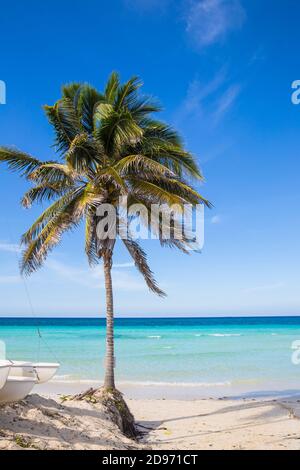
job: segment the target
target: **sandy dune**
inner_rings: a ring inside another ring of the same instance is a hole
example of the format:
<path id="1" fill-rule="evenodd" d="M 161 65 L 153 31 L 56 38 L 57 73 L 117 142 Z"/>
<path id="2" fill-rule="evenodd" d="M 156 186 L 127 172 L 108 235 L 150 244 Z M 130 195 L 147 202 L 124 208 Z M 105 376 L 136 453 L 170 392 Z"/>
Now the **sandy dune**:
<path id="1" fill-rule="evenodd" d="M 56 400 L 35 395 L 31 395 L 22 403 L 0 408 L 0 449 L 21 449 L 25 448 L 32 449 L 73 449 L 77 450 L 86 449 L 116 449 L 125 450 L 142 448 L 142 446 L 123 436 L 115 424 L 113 424 L 100 406 L 95 406 L 83 401 L 67 401 L 62 405 Z"/>

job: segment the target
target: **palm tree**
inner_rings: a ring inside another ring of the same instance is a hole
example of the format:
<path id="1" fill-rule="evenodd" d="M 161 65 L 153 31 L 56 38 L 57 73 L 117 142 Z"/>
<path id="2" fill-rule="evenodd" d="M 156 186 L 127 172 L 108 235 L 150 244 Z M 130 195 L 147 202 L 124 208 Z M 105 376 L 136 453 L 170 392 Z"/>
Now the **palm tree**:
<path id="1" fill-rule="evenodd" d="M 33 273 L 42 265 L 48 254 L 59 242 L 63 233 L 78 226 L 83 219 L 85 226 L 85 251 L 91 266 L 103 259 L 106 295 L 106 369 L 104 383 L 104 389 L 115 389 L 114 366 L 114 314 L 111 270 L 115 243 L 120 230 L 113 239 L 97 237 L 97 225 L 102 218 L 97 215 L 100 205 L 109 204 L 117 208 L 118 226 L 122 226 L 122 218 L 118 209 L 119 198 L 126 196 L 129 204 L 142 203 L 150 214 L 151 205 L 164 203 L 169 207 L 175 204 L 181 208 L 186 203 L 193 205 L 200 204 L 210 205 L 192 186 L 190 181 L 203 179 L 193 156 L 185 150 L 178 134 L 169 126 L 152 117 L 161 109 L 153 99 L 140 94 L 141 83 L 135 76 L 122 85 L 117 73 L 112 73 L 102 94 L 88 84 L 73 83 L 63 86 L 61 98 L 52 106 L 45 106 L 45 112 L 55 134 L 54 150 L 57 155 L 57 160 L 43 161 L 13 148 L 0 147 L 0 161 L 6 162 L 11 170 L 16 170 L 30 182 L 31 186 L 22 199 L 23 206 L 30 207 L 32 203 L 50 203 L 21 239 L 25 247 L 21 263 L 21 271 L 26 275 Z M 143 276 L 150 290 L 161 296 L 165 295 L 158 285 L 147 263 L 146 255 L 139 243 L 129 235 L 121 238 L 137 268 Z M 189 241 L 184 238 L 180 240 L 173 236 L 166 240 L 162 236 L 160 227 L 158 237 L 162 245 L 178 248 L 186 252 Z"/>

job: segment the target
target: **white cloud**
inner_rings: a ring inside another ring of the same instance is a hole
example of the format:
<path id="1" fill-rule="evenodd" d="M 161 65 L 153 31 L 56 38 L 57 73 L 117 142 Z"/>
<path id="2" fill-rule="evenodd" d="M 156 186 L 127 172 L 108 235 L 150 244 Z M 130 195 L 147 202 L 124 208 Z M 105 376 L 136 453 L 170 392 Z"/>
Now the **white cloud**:
<path id="1" fill-rule="evenodd" d="M 14 275 L 0 275 L 0 284 L 12 284 L 19 283 L 21 280 L 20 276 Z"/>
<path id="2" fill-rule="evenodd" d="M 263 285 L 252 287 L 245 289 L 244 290 L 245 293 L 253 293 L 260 292 L 271 291 L 279 289 L 285 286 L 286 285 L 282 282 L 278 282 L 276 283 Z"/>
<path id="3" fill-rule="evenodd" d="M 201 83 L 199 79 L 194 79 L 188 86 L 187 94 L 183 104 L 183 107 L 186 113 L 193 113 L 191 112 L 202 113 L 205 100 L 214 95 L 223 84 L 226 78 L 226 71 L 224 66 L 222 69 L 218 71 L 215 75 L 209 82 L 205 83 Z"/>
<path id="4" fill-rule="evenodd" d="M 212 113 L 212 109 L 215 109 L 214 98 L 224 84 L 226 79 L 226 67 L 223 67 L 215 74 L 213 78 L 205 83 L 198 78 L 194 78 L 188 85 L 186 95 L 178 109 L 175 116 L 175 121 L 177 125 L 186 121 L 186 119 L 190 117 L 199 119 L 205 116 L 205 121 L 207 124 L 207 120 Z"/>
<path id="5" fill-rule="evenodd" d="M 221 217 L 218 215 L 216 215 L 211 218 L 211 223 L 214 224 L 220 224 L 221 222 Z"/>
<path id="6" fill-rule="evenodd" d="M 257 48 L 250 58 L 248 65 L 251 66 L 256 63 L 259 62 L 261 62 L 265 60 L 265 52 L 263 47 L 261 46 L 258 48 Z"/>
<path id="7" fill-rule="evenodd" d="M 0 251 L 8 253 L 19 253 L 21 250 L 19 245 L 5 242 L 0 242 Z M 0 284 L 15 284 L 20 282 L 21 280 L 20 276 L 16 275 L 0 275 Z M 16 262 L 16 268 L 17 266 L 17 260 Z"/>
<path id="8" fill-rule="evenodd" d="M 104 288 L 104 276 L 102 266 L 101 264 L 93 268 L 87 268 L 85 269 L 67 265 L 55 259 L 49 259 L 46 264 L 47 267 L 61 277 L 68 280 L 73 283 L 79 284 L 88 288 Z M 138 291 L 145 290 L 145 284 L 142 278 L 135 273 L 128 272 L 123 268 L 132 267 L 134 263 L 124 263 L 120 264 L 116 264 L 112 274 L 113 280 L 113 285 L 115 289 L 130 291 Z"/>
<path id="9" fill-rule="evenodd" d="M 181 125 L 181 123 L 185 123 L 187 119 L 200 120 L 203 128 L 204 124 L 208 129 L 213 128 L 222 121 L 225 116 L 232 108 L 236 102 L 242 90 L 242 86 L 237 83 L 230 83 L 226 73 L 226 67 L 222 67 L 209 82 L 203 83 L 197 78 L 190 82 L 188 86 L 186 95 L 181 105 L 178 109 L 174 118 L 176 125 Z"/>
<path id="10" fill-rule="evenodd" d="M 12 252 L 19 253 L 21 250 L 20 246 L 16 244 L 7 243 L 3 242 L 0 242 L 0 251 L 8 252 Z"/>
<path id="11" fill-rule="evenodd" d="M 245 12 L 239 0 L 191 0 L 186 16 L 186 30 L 198 48 L 202 49 L 203 48 L 224 40 L 228 33 L 236 29 L 239 29 L 244 23 L 246 16 Z"/>
<path id="12" fill-rule="evenodd" d="M 129 268 L 134 267 L 134 263 L 132 262 L 128 262 L 126 263 L 114 263 L 113 266 L 114 270 L 116 268 Z"/>
<path id="13" fill-rule="evenodd" d="M 230 86 L 227 89 L 220 98 L 217 104 L 216 111 L 215 111 L 213 116 L 215 123 L 218 123 L 224 116 L 232 107 L 236 101 L 241 91 L 241 86 L 238 84 L 234 84 Z"/>

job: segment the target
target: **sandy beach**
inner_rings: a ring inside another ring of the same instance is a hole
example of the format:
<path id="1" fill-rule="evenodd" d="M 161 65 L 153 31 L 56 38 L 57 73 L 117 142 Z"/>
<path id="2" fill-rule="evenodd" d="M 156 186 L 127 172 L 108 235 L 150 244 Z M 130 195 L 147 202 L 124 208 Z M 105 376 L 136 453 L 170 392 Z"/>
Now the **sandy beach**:
<path id="1" fill-rule="evenodd" d="M 237 449 L 300 449 L 300 403 L 296 399 L 271 401 L 247 400 L 209 399 L 203 400 L 187 401 L 165 400 L 130 401 L 129 405 L 139 423 L 147 433 L 142 441 L 155 449 L 171 449 L 190 450 L 209 449 L 224 450 Z"/>
<path id="2" fill-rule="evenodd" d="M 57 395 L 45 396 L 33 394 L 20 403 L 0 408 L 0 449 L 62 449 L 95 449 L 104 450 L 117 449 L 121 450 L 162 449 L 171 450 L 232 449 L 300 449 L 300 399 L 295 398 L 277 399 L 210 399 L 192 400 L 152 399 L 126 399 L 129 406 L 136 419 L 140 433 L 138 442 L 126 438 L 109 418 L 101 406 L 79 401 L 63 401 Z"/>

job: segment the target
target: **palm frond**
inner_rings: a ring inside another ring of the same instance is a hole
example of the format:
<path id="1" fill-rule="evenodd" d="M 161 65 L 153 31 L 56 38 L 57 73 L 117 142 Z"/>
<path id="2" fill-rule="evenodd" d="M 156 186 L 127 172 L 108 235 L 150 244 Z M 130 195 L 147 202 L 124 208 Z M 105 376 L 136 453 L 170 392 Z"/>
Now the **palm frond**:
<path id="1" fill-rule="evenodd" d="M 55 197 L 63 195 L 67 190 L 65 186 L 58 183 L 54 183 L 50 185 L 48 184 L 42 184 L 34 187 L 27 191 L 23 196 L 21 202 L 25 208 L 29 208 L 34 203 L 41 203 L 45 201 L 48 202 Z"/>
<path id="2" fill-rule="evenodd" d="M 77 227 L 80 220 L 83 215 L 85 209 L 80 202 L 83 192 L 78 190 L 76 195 L 64 206 L 64 210 L 59 213 L 51 219 L 46 224 L 33 241 L 31 241 L 23 253 L 20 268 L 22 274 L 28 275 L 40 268 L 50 252 L 60 241 L 63 233 L 68 230 Z"/>
<path id="3" fill-rule="evenodd" d="M 191 153 L 187 152 L 181 147 L 155 137 L 146 137 L 145 133 L 140 144 L 140 153 L 141 153 L 155 160 L 160 162 L 169 168 L 180 177 L 184 173 L 188 176 L 199 180 L 203 180 L 203 177 L 195 159 Z"/>
<path id="4" fill-rule="evenodd" d="M 101 124 L 101 121 L 106 119 L 108 118 L 115 112 L 112 104 L 105 102 L 101 102 L 96 106 L 94 114 L 94 130 L 98 128 Z"/>
<path id="5" fill-rule="evenodd" d="M 203 203 L 207 207 L 211 207 L 211 203 L 198 192 L 185 182 L 181 178 L 181 180 L 173 178 L 167 178 L 163 176 L 159 176 L 154 179 L 147 179 L 147 181 L 153 183 L 171 194 L 181 197 L 185 203 L 194 205 Z"/>
<path id="6" fill-rule="evenodd" d="M 127 239 L 123 239 L 123 243 L 124 243 L 137 268 L 143 276 L 147 285 L 149 289 L 157 294 L 162 297 L 165 297 L 166 295 L 158 286 L 153 274 L 147 262 L 147 257 L 144 251 L 137 242 L 129 238 Z"/>
<path id="7" fill-rule="evenodd" d="M 158 162 L 143 155 L 136 154 L 138 155 L 129 155 L 123 158 L 115 164 L 114 168 L 118 170 L 121 174 L 125 176 L 130 175 L 134 175 L 157 176 L 165 176 L 174 177 L 175 175 L 170 169 Z"/>
<path id="8" fill-rule="evenodd" d="M 127 193 L 127 188 L 126 183 L 122 176 L 120 174 L 117 169 L 112 166 L 109 166 L 98 172 L 95 178 L 95 182 L 96 184 L 101 183 L 111 183 L 123 192 L 123 193 Z"/>
<path id="9" fill-rule="evenodd" d="M 120 82 L 119 80 L 119 76 L 117 72 L 112 72 L 107 82 L 104 93 L 105 98 L 108 103 L 113 104 L 114 101 L 116 97 Z"/>
<path id="10" fill-rule="evenodd" d="M 69 192 L 64 195 L 51 204 L 36 220 L 32 225 L 23 235 L 21 240 L 23 244 L 27 244 L 34 240 L 38 235 L 44 228 L 51 219 L 53 219 L 64 211 L 65 207 L 67 207 L 68 203 L 73 200 L 74 197 L 76 197 L 78 189 L 71 188 Z"/>
<path id="11" fill-rule="evenodd" d="M 71 83 L 69 83 L 62 86 L 62 97 L 71 100 L 76 109 L 76 104 L 78 100 L 78 96 L 82 85 L 81 83 L 73 82 Z"/>
<path id="12" fill-rule="evenodd" d="M 143 128 L 146 121 L 151 113 L 155 113 L 161 111 L 161 107 L 158 102 L 151 97 L 147 96 L 143 97 L 137 95 L 134 100 L 129 103 L 128 108 L 134 119 L 136 119 Z"/>
<path id="13" fill-rule="evenodd" d="M 82 86 L 80 90 L 77 107 L 81 123 L 84 129 L 88 134 L 92 134 L 94 129 L 94 119 L 95 111 L 100 102 L 104 102 L 105 97 L 94 88 L 87 84 Z"/>
<path id="14" fill-rule="evenodd" d="M 90 266 L 94 266 L 99 262 L 99 258 L 97 250 L 97 239 L 96 228 L 97 220 L 95 216 L 95 210 L 89 209 L 86 214 L 85 231 L 85 250 Z"/>
<path id="15" fill-rule="evenodd" d="M 153 204 L 155 200 L 157 204 L 161 204 L 165 203 L 170 206 L 177 204 L 182 207 L 185 202 L 184 198 L 180 195 L 174 194 L 167 190 L 152 182 L 146 181 L 141 181 L 137 178 L 131 176 L 129 179 L 133 191 L 137 198 L 141 196 L 147 198 L 149 195 L 153 200 Z"/>
<path id="16" fill-rule="evenodd" d="M 68 165 L 54 162 L 52 163 L 46 163 L 41 165 L 35 170 L 28 175 L 28 179 L 33 181 L 39 184 L 54 184 L 59 183 L 67 185 L 73 184 L 75 180 L 78 176 L 74 169 Z"/>
<path id="17" fill-rule="evenodd" d="M 167 143 L 182 148 L 183 144 L 181 139 L 177 131 L 172 127 L 160 121 L 151 119 L 152 118 L 148 118 L 143 120 L 142 125 L 144 131 L 144 135 L 145 139 L 152 139 L 157 140 L 161 142 Z"/>
<path id="18" fill-rule="evenodd" d="M 82 173 L 87 173 L 88 170 L 95 170 L 96 165 L 101 162 L 100 158 L 100 154 L 101 150 L 99 145 L 95 146 L 95 144 L 86 133 L 82 133 L 76 135 L 71 143 L 68 150 L 65 154 L 65 159 L 68 165 L 75 171 L 80 175 Z"/>
<path id="19" fill-rule="evenodd" d="M 184 175 L 190 178 L 195 179 L 202 181 L 204 180 L 203 176 L 199 168 L 197 163 L 194 158 L 190 153 L 178 148 L 167 145 L 160 149 L 158 153 L 158 160 L 173 169 L 174 172 L 180 177 Z"/>
<path id="20" fill-rule="evenodd" d="M 63 98 L 57 102 L 54 106 L 43 106 L 49 121 L 52 125 L 54 129 L 55 133 L 55 140 L 54 144 L 58 151 L 63 153 L 67 151 L 75 137 L 83 132 L 83 128 L 80 121 L 73 103 L 71 99 L 67 98 Z"/>
<path id="21" fill-rule="evenodd" d="M 136 103 L 137 97 L 137 93 L 138 89 L 142 86 L 142 82 L 140 81 L 138 77 L 135 76 L 130 79 L 123 85 L 119 86 L 118 89 L 114 104 L 115 109 L 119 111 L 122 107 L 126 107 L 130 111 L 130 106 Z"/>
<path id="22" fill-rule="evenodd" d="M 16 149 L 11 148 L 7 147 L 0 147 L 0 162 L 4 162 L 8 164 L 9 169 L 13 171 L 20 171 L 22 176 L 27 176 L 34 170 L 44 163 L 41 161 L 27 154 Z"/>
<path id="23" fill-rule="evenodd" d="M 136 141 L 142 138 L 143 132 L 142 130 L 132 118 L 131 114 L 126 110 L 118 112 L 113 111 L 107 115 L 107 117 L 103 118 L 99 127 L 95 132 L 95 136 L 99 141 L 104 143 L 104 147 L 105 153 L 111 157 L 125 145 L 133 141 Z"/>

